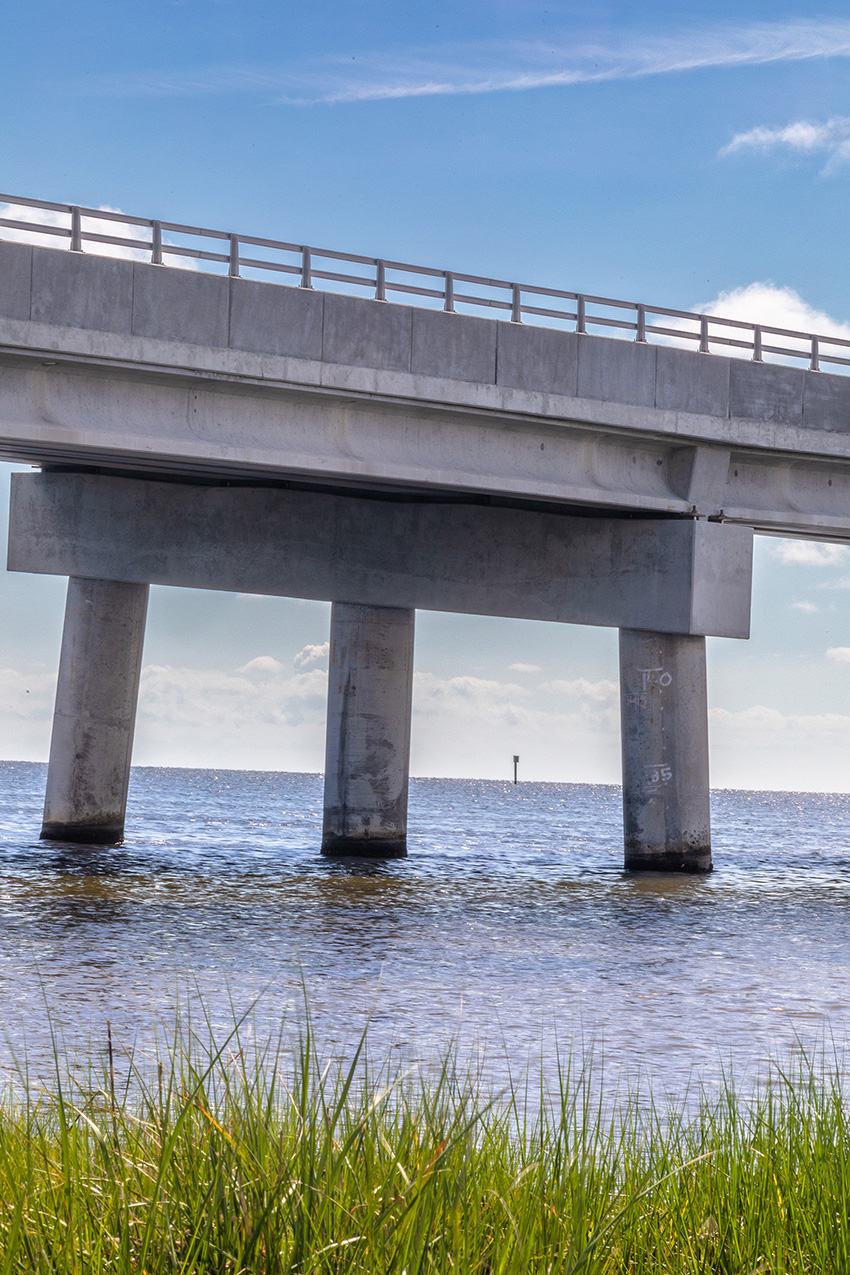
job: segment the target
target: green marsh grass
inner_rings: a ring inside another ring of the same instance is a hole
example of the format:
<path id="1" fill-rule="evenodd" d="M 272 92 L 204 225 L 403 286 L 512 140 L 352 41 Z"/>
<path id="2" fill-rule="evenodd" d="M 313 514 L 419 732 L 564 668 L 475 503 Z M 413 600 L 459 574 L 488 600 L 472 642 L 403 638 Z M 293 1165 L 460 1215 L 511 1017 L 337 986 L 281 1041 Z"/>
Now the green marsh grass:
<path id="1" fill-rule="evenodd" d="M 660 1110 L 634 1085 L 604 1099 L 591 1056 L 563 1063 L 558 1094 L 526 1083 L 492 1095 L 449 1054 L 440 1068 L 421 1071 L 369 1060 L 365 1035 L 347 1062 L 321 1066 L 308 1027 L 295 1048 L 248 1049 L 238 1024 L 219 1046 L 185 1029 L 153 1060 L 119 1054 L 110 1041 L 104 1064 L 81 1083 L 59 1062 L 49 1084 L 20 1079 L 0 1105 L 0 1273 L 176 1275 L 180 1273 L 374 1272 L 382 1275 L 613 1272 L 850 1272 L 850 1127 L 841 1063 L 817 1064 L 802 1057 L 790 1070 L 774 1067 L 763 1086 L 741 1099 L 729 1081 L 719 1094 Z"/>

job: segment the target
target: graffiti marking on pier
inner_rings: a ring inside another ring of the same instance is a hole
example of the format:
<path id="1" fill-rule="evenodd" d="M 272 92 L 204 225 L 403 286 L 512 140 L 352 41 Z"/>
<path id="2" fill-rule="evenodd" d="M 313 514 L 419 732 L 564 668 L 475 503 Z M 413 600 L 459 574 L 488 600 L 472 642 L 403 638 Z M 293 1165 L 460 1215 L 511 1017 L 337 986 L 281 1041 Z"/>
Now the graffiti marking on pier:
<path id="1" fill-rule="evenodd" d="M 642 678 L 642 689 L 645 693 L 649 687 L 654 686 L 667 687 L 671 685 L 673 679 L 672 674 L 664 669 L 663 666 L 649 668 L 638 668 L 637 672 L 641 674 Z"/>

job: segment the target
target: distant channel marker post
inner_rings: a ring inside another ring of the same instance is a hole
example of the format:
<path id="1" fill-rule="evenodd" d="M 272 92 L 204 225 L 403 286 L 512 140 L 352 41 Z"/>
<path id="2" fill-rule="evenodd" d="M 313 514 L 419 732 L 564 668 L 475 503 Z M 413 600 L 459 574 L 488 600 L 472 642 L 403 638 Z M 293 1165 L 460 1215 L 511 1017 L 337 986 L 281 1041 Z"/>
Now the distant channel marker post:
<path id="1" fill-rule="evenodd" d="M 513 755 L 513 780 L 514 784 L 518 784 L 518 766 L 520 759 L 519 755 Z"/>

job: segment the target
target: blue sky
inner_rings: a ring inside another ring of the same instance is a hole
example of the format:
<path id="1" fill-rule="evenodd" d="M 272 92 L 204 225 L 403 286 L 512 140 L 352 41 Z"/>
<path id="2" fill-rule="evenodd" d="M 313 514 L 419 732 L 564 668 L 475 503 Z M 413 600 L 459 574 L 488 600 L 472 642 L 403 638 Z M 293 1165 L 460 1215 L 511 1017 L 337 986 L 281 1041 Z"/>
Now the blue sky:
<path id="1" fill-rule="evenodd" d="M 2 141 L 4 180 L 12 192 L 54 193 L 58 197 L 389 255 L 414 256 L 619 295 L 627 293 L 689 306 L 753 279 L 776 278 L 827 310 L 841 307 L 841 280 L 826 244 L 842 241 L 844 175 L 820 176 L 829 155 L 789 151 L 718 153 L 737 135 L 757 127 L 779 128 L 798 119 L 825 121 L 850 111 L 846 86 L 850 24 L 845 5 L 824 5 L 817 13 L 766 4 L 585 5 L 521 3 L 340 4 L 204 3 L 95 4 L 31 4 L 5 25 L 2 84 L 8 128 Z M 559 75 L 576 83 L 546 84 Z"/>
<path id="2" fill-rule="evenodd" d="M 850 18 L 846 4 L 616 3 L 283 3 L 211 0 L 21 5 L 7 0 L 0 63 L 2 187 L 7 193 L 120 208 L 129 212 L 689 308 L 715 302 L 753 319 L 818 316 L 817 326 L 850 324 L 846 261 L 850 152 Z M 529 778 L 617 780 L 615 634 L 516 622 L 420 616 L 413 768 L 419 773 L 505 775 L 516 750 Z M 154 591 L 136 761 L 317 769 L 321 766 L 323 661 L 328 609 L 315 604 Z M 724 785 L 850 789 L 850 551 L 759 542 L 751 643 L 712 642 L 710 656 L 714 781 Z M 8 577 L 0 581 L 0 756 L 45 757 L 62 607 L 62 582 Z"/>

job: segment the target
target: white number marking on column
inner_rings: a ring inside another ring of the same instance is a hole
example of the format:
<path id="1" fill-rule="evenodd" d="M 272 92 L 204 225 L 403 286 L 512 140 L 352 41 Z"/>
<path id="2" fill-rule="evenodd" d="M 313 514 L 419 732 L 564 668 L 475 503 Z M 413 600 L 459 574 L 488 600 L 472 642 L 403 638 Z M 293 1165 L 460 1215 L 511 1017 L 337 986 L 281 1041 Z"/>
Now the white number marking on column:
<path id="1" fill-rule="evenodd" d="M 664 687 L 671 685 L 673 679 L 671 673 L 666 670 L 661 666 L 649 668 L 638 668 L 636 671 L 642 675 L 642 690 L 645 692 L 650 686 L 657 685 Z"/>

